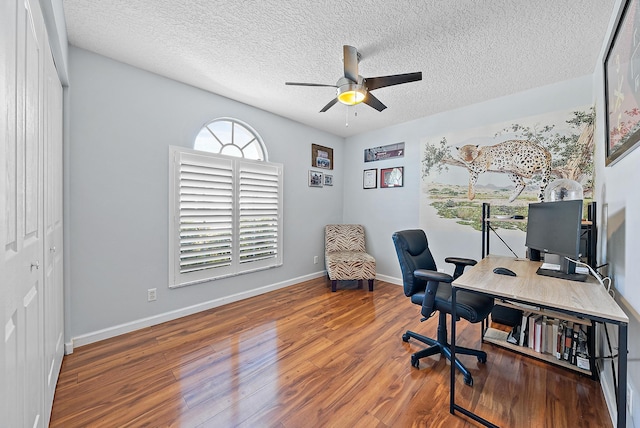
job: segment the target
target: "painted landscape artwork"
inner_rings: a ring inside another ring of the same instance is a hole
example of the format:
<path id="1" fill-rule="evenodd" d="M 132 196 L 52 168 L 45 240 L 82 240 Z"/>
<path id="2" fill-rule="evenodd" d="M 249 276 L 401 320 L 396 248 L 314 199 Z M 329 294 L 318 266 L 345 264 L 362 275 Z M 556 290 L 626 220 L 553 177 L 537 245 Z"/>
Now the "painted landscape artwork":
<path id="1" fill-rule="evenodd" d="M 420 201 L 420 227 L 440 242 L 470 242 L 466 254 L 442 253 L 442 258 L 449 256 L 466 256 L 478 259 L 481 253 L 481 237 L 482 203 L 490 203 L 492 215 L 522 215 L 526 217 L 529 203 L 543 201 L 545 188 L 555 179 L 564 178 L 579 182 L 583 187 L 585 200 L 591 199 L 593 184 L 593 166 L 594 144 L 593 138 L 594 110 L 593 106 L 585 106 L 569 111 L 554 112 L 452 133 L 425 138 L 422 144 L 422 177 Z M 519 257 L 524 257 L 524 234 L 526 223 L 491 222 L 493 227 L 500 230 L 500 235 Z M 492 245 L 493 254 L 514 255 L 506 246 Z"/>

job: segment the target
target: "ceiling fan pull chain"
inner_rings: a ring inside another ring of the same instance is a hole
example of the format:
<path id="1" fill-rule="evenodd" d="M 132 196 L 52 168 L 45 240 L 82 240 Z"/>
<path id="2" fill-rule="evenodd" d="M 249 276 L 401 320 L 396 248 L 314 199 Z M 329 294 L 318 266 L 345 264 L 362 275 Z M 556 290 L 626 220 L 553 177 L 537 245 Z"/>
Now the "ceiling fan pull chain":
<path id="1" fill-rule="evenodd" d="M 346 106 L 346 110 L 344 111 L 346 111 L 345 120 L 345 127 L 348 127 L 349 125 L 348 121 L 349 115 L 349 106 Z"/>

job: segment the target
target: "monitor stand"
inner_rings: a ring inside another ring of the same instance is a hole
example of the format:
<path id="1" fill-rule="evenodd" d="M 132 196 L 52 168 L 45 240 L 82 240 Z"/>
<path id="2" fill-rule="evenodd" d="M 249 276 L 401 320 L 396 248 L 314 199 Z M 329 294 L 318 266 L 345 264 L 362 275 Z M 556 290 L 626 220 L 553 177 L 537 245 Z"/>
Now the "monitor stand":
<path id="1" fill-rule="evenodd" d="M 560 270 L 556 270 L 539 268 L 536 272 L 539 276 L 540 275 L 570 280 L 583 282 L 587 279 L 588 275 L 584 274 L 576 273 L 576 263 L 568 260 L 565 257 L 557 256 L 555 257 L 559 257 Z"/>
<path id="2" fill-rule="evenodd" d="M 568 280 L 584 282 L 588 276 L 587 274 L 571 273 L 567 273 L 557 270 L 552 270 L 548 269 L 538 268 L 539 269 L 535 272 L 539 275 L 564 279 Z"/>

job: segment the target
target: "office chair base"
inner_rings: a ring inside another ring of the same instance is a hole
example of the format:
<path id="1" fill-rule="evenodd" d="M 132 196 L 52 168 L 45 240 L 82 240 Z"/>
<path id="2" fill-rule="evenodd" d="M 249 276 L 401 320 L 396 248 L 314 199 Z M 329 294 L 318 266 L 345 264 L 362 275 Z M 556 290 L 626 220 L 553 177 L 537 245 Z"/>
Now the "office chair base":
<path id="1" fill-rule="evenodd" d="M 450 345 L 428 337 L 415 333 L 411 331 L 407 331 L 402 337 L 403 342 L 408 342 L 411 337 L 430 346 L 429 347 L 411 355 L 411 365 L 416 368 L 419 368 L 419 359 L 438 354 L 442 355 L 451 362 L 451 352 Z M 456 346 L 456 354 L 470 355 L 477 356 L 477 361 L 484 364 L 487 360 L 487 356 L 486 352 L 475 349 L 467 348 Z M 456 367 L 463 375 L 465 384 L 473 387 L 473 379 L 467 368 L 462 364 L 457 357 L 454 362 Z"/>

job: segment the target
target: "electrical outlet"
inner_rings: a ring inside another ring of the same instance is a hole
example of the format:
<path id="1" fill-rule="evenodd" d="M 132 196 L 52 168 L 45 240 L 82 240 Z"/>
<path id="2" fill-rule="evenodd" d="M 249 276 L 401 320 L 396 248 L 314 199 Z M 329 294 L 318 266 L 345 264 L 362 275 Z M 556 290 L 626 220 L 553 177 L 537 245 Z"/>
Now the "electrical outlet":
<path id="1" fill-rule="evenodd" d="M 633 389 L 630 383 L 627 383 L 627 390 L 626 392 L 627 396 L 627 400 L 626 402 L 627 406 L 627 410 L 630 416 L 633 417 L 632 411 L 633 409 Z"/>
<path id="2" fill-rule="evenodd" d="M 314 256 L 313 260 L 314 264 L 318 264 L 318 256 Z"/>
<path id="3" fill-rule="evenodd" d="M 148 289 L 148 300 L 149 302 L 154 301 L 156 301 L 157 296 L 156 295 L 156 288 L 150 288 L 152 289 Z"/>

